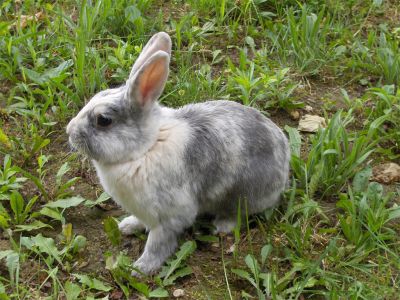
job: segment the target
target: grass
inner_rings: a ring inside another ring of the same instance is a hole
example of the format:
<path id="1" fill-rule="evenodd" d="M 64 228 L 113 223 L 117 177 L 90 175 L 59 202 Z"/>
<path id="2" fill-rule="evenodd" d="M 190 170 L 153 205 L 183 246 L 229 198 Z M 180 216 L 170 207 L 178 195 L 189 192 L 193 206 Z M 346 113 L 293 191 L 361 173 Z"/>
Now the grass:
<path id="1" fill-rule="evenodd" d="M 400 7 L 397 1 L 330 0 L 294 1 L 290 0 L 202 1 L 111 0 L 21 1 L 4 0 L 0 5 L 0 192 L 0 299 L 86 299 L 173 298 L 175 289 L 184 289 L 185 299 L 398 299 L 400 264 L 400 187 L 398 182 L 386 186 L 370 181 L 373 167 L 385 161 L 400 162 L 400 94 L 399 90 L 400 72 L 399 27 L 394 20 Z M 180 248 L 157 275 L 140 279 L 131 276 L 132 261 L 138 256 L 146 236 L 138 233 L 131 242 L 119 234 L 117 225 L 122 213 L 103 192 L 88 161 L 68 151 L 65 125 L 97 91 L 122 84 L 144 44 L 152 34 L 161 30 L 167 31 L 173 39 L 173 54 L 170 78 L 160 102 L 172 107 L 213 99 L 227 99 L 255 107 L 286 129 L 292 148 L 291 181 L 281 205 L 262 214 L 238 220 L 242 226 L 235 229 L 233 235 L 215 236 L 210 234 L 210 225 L 200 220 L 182 237 Z M 328 125 L 312 135 L 298 132 L 296 115 L 317 114 L 325 118 Z"/>

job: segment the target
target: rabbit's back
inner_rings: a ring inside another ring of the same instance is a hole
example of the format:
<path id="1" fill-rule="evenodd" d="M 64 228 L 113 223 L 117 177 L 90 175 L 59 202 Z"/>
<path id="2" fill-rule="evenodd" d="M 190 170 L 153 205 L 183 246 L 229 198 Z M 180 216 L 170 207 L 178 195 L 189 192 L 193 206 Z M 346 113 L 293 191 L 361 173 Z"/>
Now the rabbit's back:
<path id="1" fill-rule="evenodd" d="M 176 118 L 185 120 L 191 129 L 192 137 L 186 147 L 184 154 L 185 175 L 191 182 L 190 186 L 198 202 L 200 212 L 231 215 L 236 213 L 238 198 L 246 199 L 249 213 L 258 212 L 275 204 L 286 185 L 289 166 L 289 149 L 287 140 L 281 129 L 255 109 L 230 101 L 210 101 L 203 103 L 187 105 L 176 111 Z"/>

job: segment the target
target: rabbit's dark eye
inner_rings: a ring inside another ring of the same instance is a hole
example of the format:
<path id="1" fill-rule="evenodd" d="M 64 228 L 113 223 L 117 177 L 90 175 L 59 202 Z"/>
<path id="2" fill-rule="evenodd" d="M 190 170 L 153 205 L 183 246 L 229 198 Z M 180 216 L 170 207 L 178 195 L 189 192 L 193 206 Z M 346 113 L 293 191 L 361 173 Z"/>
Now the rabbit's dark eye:
<path id="1" fill-rule="evenodd" d="M 102 127 L 107 127 L 111 125 L 112 123 L 112 119 L 104 116 L 100 114 L 97 117 L 96 123 L 97 121 L 97 126 Z"/>

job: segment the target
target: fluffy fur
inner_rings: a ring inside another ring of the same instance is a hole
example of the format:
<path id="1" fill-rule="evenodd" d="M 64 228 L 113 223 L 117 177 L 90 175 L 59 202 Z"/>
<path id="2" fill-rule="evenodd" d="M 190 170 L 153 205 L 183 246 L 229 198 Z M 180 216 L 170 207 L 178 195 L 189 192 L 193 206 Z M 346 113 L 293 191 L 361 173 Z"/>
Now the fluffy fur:
<path id="1" fill-rule="evenodd" d="M 192 225 L 198 214 L 213 214 L 217 231 L 230 231 L 235 225 L 239 199 L 247 201 L 248 213 L 257 213 L 276 204 L 287 183 L 290 157 L 287 139 L 281 130 L 270 120 L 254 109 L 231 101 L 213 101 L 188 105 L 176 110 L 161 106 L 157 102 L 167 79 L 171 47 L 171 42 L 167 33 L 158 33 L 149 41 L 133 67 L 129 78 L 124 86 L 98 93 L 91 100 L 67 126 L 70 144 L 91 158 L 105 191 L 132 216 L 125 218 L 119 225 L 122 234 L 131 234 L 134 230 L 149 229 L 149 234 L 144 252 L 134 266 L 144 273 L 150 273 L 158 269 L 176 248 L 178 235 L 186 228 Z M 99 116 L 111 121 L 105 127 L 99 120 Z"/>

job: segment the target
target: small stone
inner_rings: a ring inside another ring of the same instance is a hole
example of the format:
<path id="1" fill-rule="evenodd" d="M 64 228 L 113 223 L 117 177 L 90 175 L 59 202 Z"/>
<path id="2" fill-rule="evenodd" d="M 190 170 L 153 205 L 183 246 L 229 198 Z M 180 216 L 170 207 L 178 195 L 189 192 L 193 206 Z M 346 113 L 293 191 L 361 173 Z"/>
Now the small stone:
<path id="1" fill-rule="evenodd" d="M 296 120 L 298 120 L 300 117 L 300 113 L 296 110 L 292 110 L 291 112 L 290 110 L 290 115 L 291 119 Z"/>
<path id="2" fill-rule="evenodd" d="M 236 246 L 237 245 L 233 244 L 229 247 L 230 248 L 226 250 L 225 253 L 227 254 L 231 254 L 235 252 Z"/>
<path id="3" fill-rule="evenodd" d="M 313 111 L 313 107 L 309 106 L 311 105 L 306 105 L 304 108 L 305 111 L 309 113 Z"/>
<path id="4" fill-rule="evenodd" d="M 220 245 L 217 241 L 216 243 L 212 243 L 211 246 L 211 247 L 215 248 L 219 248 L 220 246 Z"/>
<path id="5" fill-rule="evenodd" d="M 25 28 L 28 24 L 29 21 L 33 21 L 37 22 L 40 20 L 44 19 L 44 17 L 43 12 L 39 12 L 34 15 L 20 15 L 20 16 L 19 20 L 15 22 L 10 26 L 16 28 L 19 26 L 20 26 L 21 29 Z M 19 21 L 19 23 L 18 25 L 18 22 Z"/>
<path id="6" fill-rule="evenodd" d="M 115 290 L 111 293 L 110 298 L 110 299 L 114 300 L 118 300 L 123 298 L 124 296 L 123 292 L 118 290 Z"/>
<path id="7" fill-rule="evenodd" d="M 182 297 L 186 294 L 185 293 L 183 289 L 177 289 L 173 291 L 173 296 L 176 298 Z"/>
<path id="8" fill-rule="evenodd" d="M 46 281 L 43 285 L 44 288 L 49 289 L 52 287 L 52 286 L 51 282 L 47 281 Z"/>
<path id="9" fill-rule="evenodd" d="M 375 181 L 384 184 L 392 184 L 390 183 L 400 182 L 400 167 L 398 164 L 390 162 L 391 163 L 387 163 L 380 165 L 379 165 L 373 168 L 373 175 L 371 179 L 373 181 Z"/>
<path id="10" fill-rule="evenodd" d="M 307 114 L 300 119 L 298 129 L 299 131 L 306 132 L 314 133 L 318 131 L 319 127 L 320 128 L 326 127 L 326 124 L 325 119 L 319 116 L 315 115 L 311 115 Z"/>

